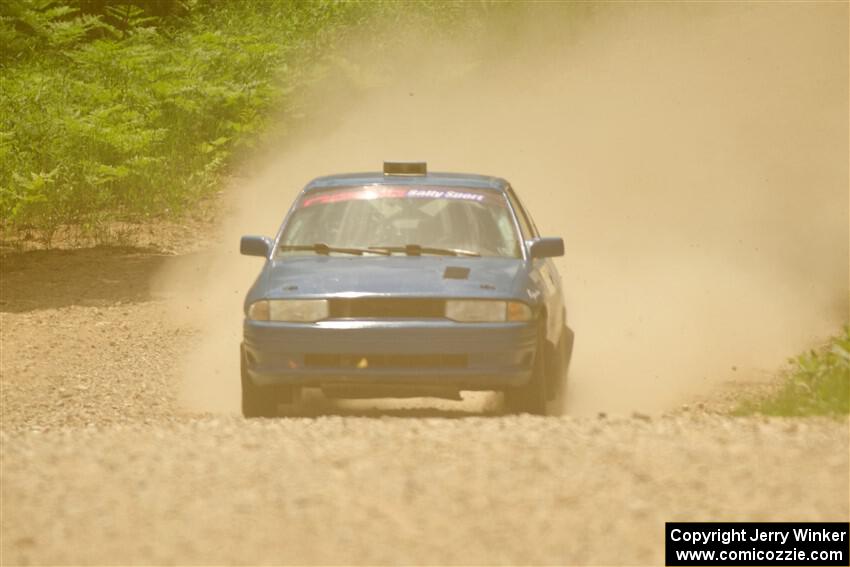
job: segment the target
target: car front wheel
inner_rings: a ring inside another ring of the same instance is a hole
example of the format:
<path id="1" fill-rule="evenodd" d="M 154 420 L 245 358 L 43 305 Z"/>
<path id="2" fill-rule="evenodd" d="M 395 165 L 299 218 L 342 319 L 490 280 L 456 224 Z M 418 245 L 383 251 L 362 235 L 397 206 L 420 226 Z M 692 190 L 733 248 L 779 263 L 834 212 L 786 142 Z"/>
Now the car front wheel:
<path id="1" fill-rule="evenodd" d="M 545 340 L 543 333 L 539 333 L 538 343 L 534 359 L 532 375 L 528 383 L 522 386 L 508 389 L 504 393 L 505 408 L 512 413 L 526 413 L 538 415 L 546 415 L 548 398 L 547 389 Z"/>
<path id="2" fill-rule="evenodd" d="M 547 375 L 547 391 L 549 402 L 556 401 L 559 397 L 563 397 L 566 392 L 568 372 L 573 349 L 574 335 L 573 331 L 564 324 L 557 347 L 552 348 L 550 343 L 546 343 L 550 351 L 547 361 L 546 373 Z"/>
<path id="3" fill-rule="evenodd" d="M 288 386 L 259 386 L 254 384 L 247 370 L 247 359 L 244 347 L 240 347 L 240 354 L 241 384 L 242 388 L 241 403 L 243 417 L 247 418 L 274 417 L 278 416 L 278 404 L 283 403 L 292 403 L 296 398 L 296 388 Z"/>

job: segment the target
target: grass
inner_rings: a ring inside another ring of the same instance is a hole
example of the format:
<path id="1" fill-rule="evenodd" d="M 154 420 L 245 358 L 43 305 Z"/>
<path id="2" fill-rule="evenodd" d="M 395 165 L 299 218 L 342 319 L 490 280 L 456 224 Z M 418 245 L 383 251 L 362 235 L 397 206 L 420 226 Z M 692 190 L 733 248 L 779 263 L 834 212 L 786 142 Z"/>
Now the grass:
<path id="1" fill-rule="evenodd" d="M 817 350 L 812 350 L 791 360 L 792 366 L 779 389 L 771 395 L 763 399 L 745 401 L 735 411 L 735 415 L 750 415 L 757 414 L 773 416 L 842 416 L 850 414 L 850 326 L 846 326 L 841 335 L 835 337 L 825 346 Z"/>
<path id="2" fill-rule="evenodd" d="M 323 49 L 336 27 L 347 25 L 365 15 L 363 6 L 336 2 L 226 2 L 175 21 L 150 17 L 130 3 L 124 20 L 110 22 L 107 15 L 85 15 L 70 5 L 32 0 L 18 0 L 7 6 L 0 22 L 0 36 L 4 37 L 0 92 L 0 208 L 6 233 L 37 229 L 47 247 L 60 225 L 94 226 L 110 220 L 137 220 L 183 211 L 218 185 L 232 155 L 255 144 L 264 128 L 269 108 L 284 105 L 287 95 L 298 86 L 309 58 Z"/>

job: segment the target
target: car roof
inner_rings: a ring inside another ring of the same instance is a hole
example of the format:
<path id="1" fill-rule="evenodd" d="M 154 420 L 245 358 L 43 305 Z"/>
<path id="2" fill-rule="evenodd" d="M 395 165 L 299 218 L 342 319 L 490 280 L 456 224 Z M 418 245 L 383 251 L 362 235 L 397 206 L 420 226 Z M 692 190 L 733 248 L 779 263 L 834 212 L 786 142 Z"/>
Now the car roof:
<path id="1" fill-rule="evenodd" d="M 476 174 L 437 172 L 430 172 L 424 175 L 386 175 L 381 172 L 363 172 L 361 173 L 347 173 L 319 177 L 309 182 L 304 189 L 305 192 L 316 190 L 340 187 L 366 185 L 407 185 L 453 187 L 462 187 L 476 189 L 486 189 L 503 192 L 509 187 L 509 183 L 504 179 L 496 177 Z"/>

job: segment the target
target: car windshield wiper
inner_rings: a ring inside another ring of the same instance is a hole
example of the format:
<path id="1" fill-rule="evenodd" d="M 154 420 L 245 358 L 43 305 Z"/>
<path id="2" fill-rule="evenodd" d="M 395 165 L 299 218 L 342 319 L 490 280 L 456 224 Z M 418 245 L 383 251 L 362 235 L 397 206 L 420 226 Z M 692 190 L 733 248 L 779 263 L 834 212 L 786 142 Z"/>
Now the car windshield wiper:
<path id="1" fill-rule="evenodd" d="M 419 256 L 425 254 L 453 256 L 462 256 L 481 257 L 480 253 L 462 249 L 452 248 L 426 247 L 416 244 L 410 244 L 403 246 L 370 246 L 368 250 L 383 251 L 389 254 L 395 252 L 403 252 L 410 256 Z"/>
<path id="2" fill-rule="evenodd" d="M 331 253 L 342 253 L 355 255 L 374 254 L 390 255 L 391 251 L 379 250 L 374 250 L 371 248 L 351 248 L 331 246 L 324 243 L 317 243 L 310 245 L 293 245 L 281 244 L 278 250 L 285 251 L 313 251 L 321 255 L 328 255 Z"/>

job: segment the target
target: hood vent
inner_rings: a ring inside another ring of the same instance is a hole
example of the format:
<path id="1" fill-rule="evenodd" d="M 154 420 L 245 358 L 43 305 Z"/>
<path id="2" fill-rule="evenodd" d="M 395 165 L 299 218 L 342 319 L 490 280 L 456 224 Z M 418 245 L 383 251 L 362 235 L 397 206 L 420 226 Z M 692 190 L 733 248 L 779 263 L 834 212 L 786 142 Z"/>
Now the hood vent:
<path id="1" fill-rule="evenodd" d="M 469 278 L 470 268 L 466 267 L 448 266 L 445 270 L 443 276 L 444 279 L 450 279 L 465 280 Z"/>

